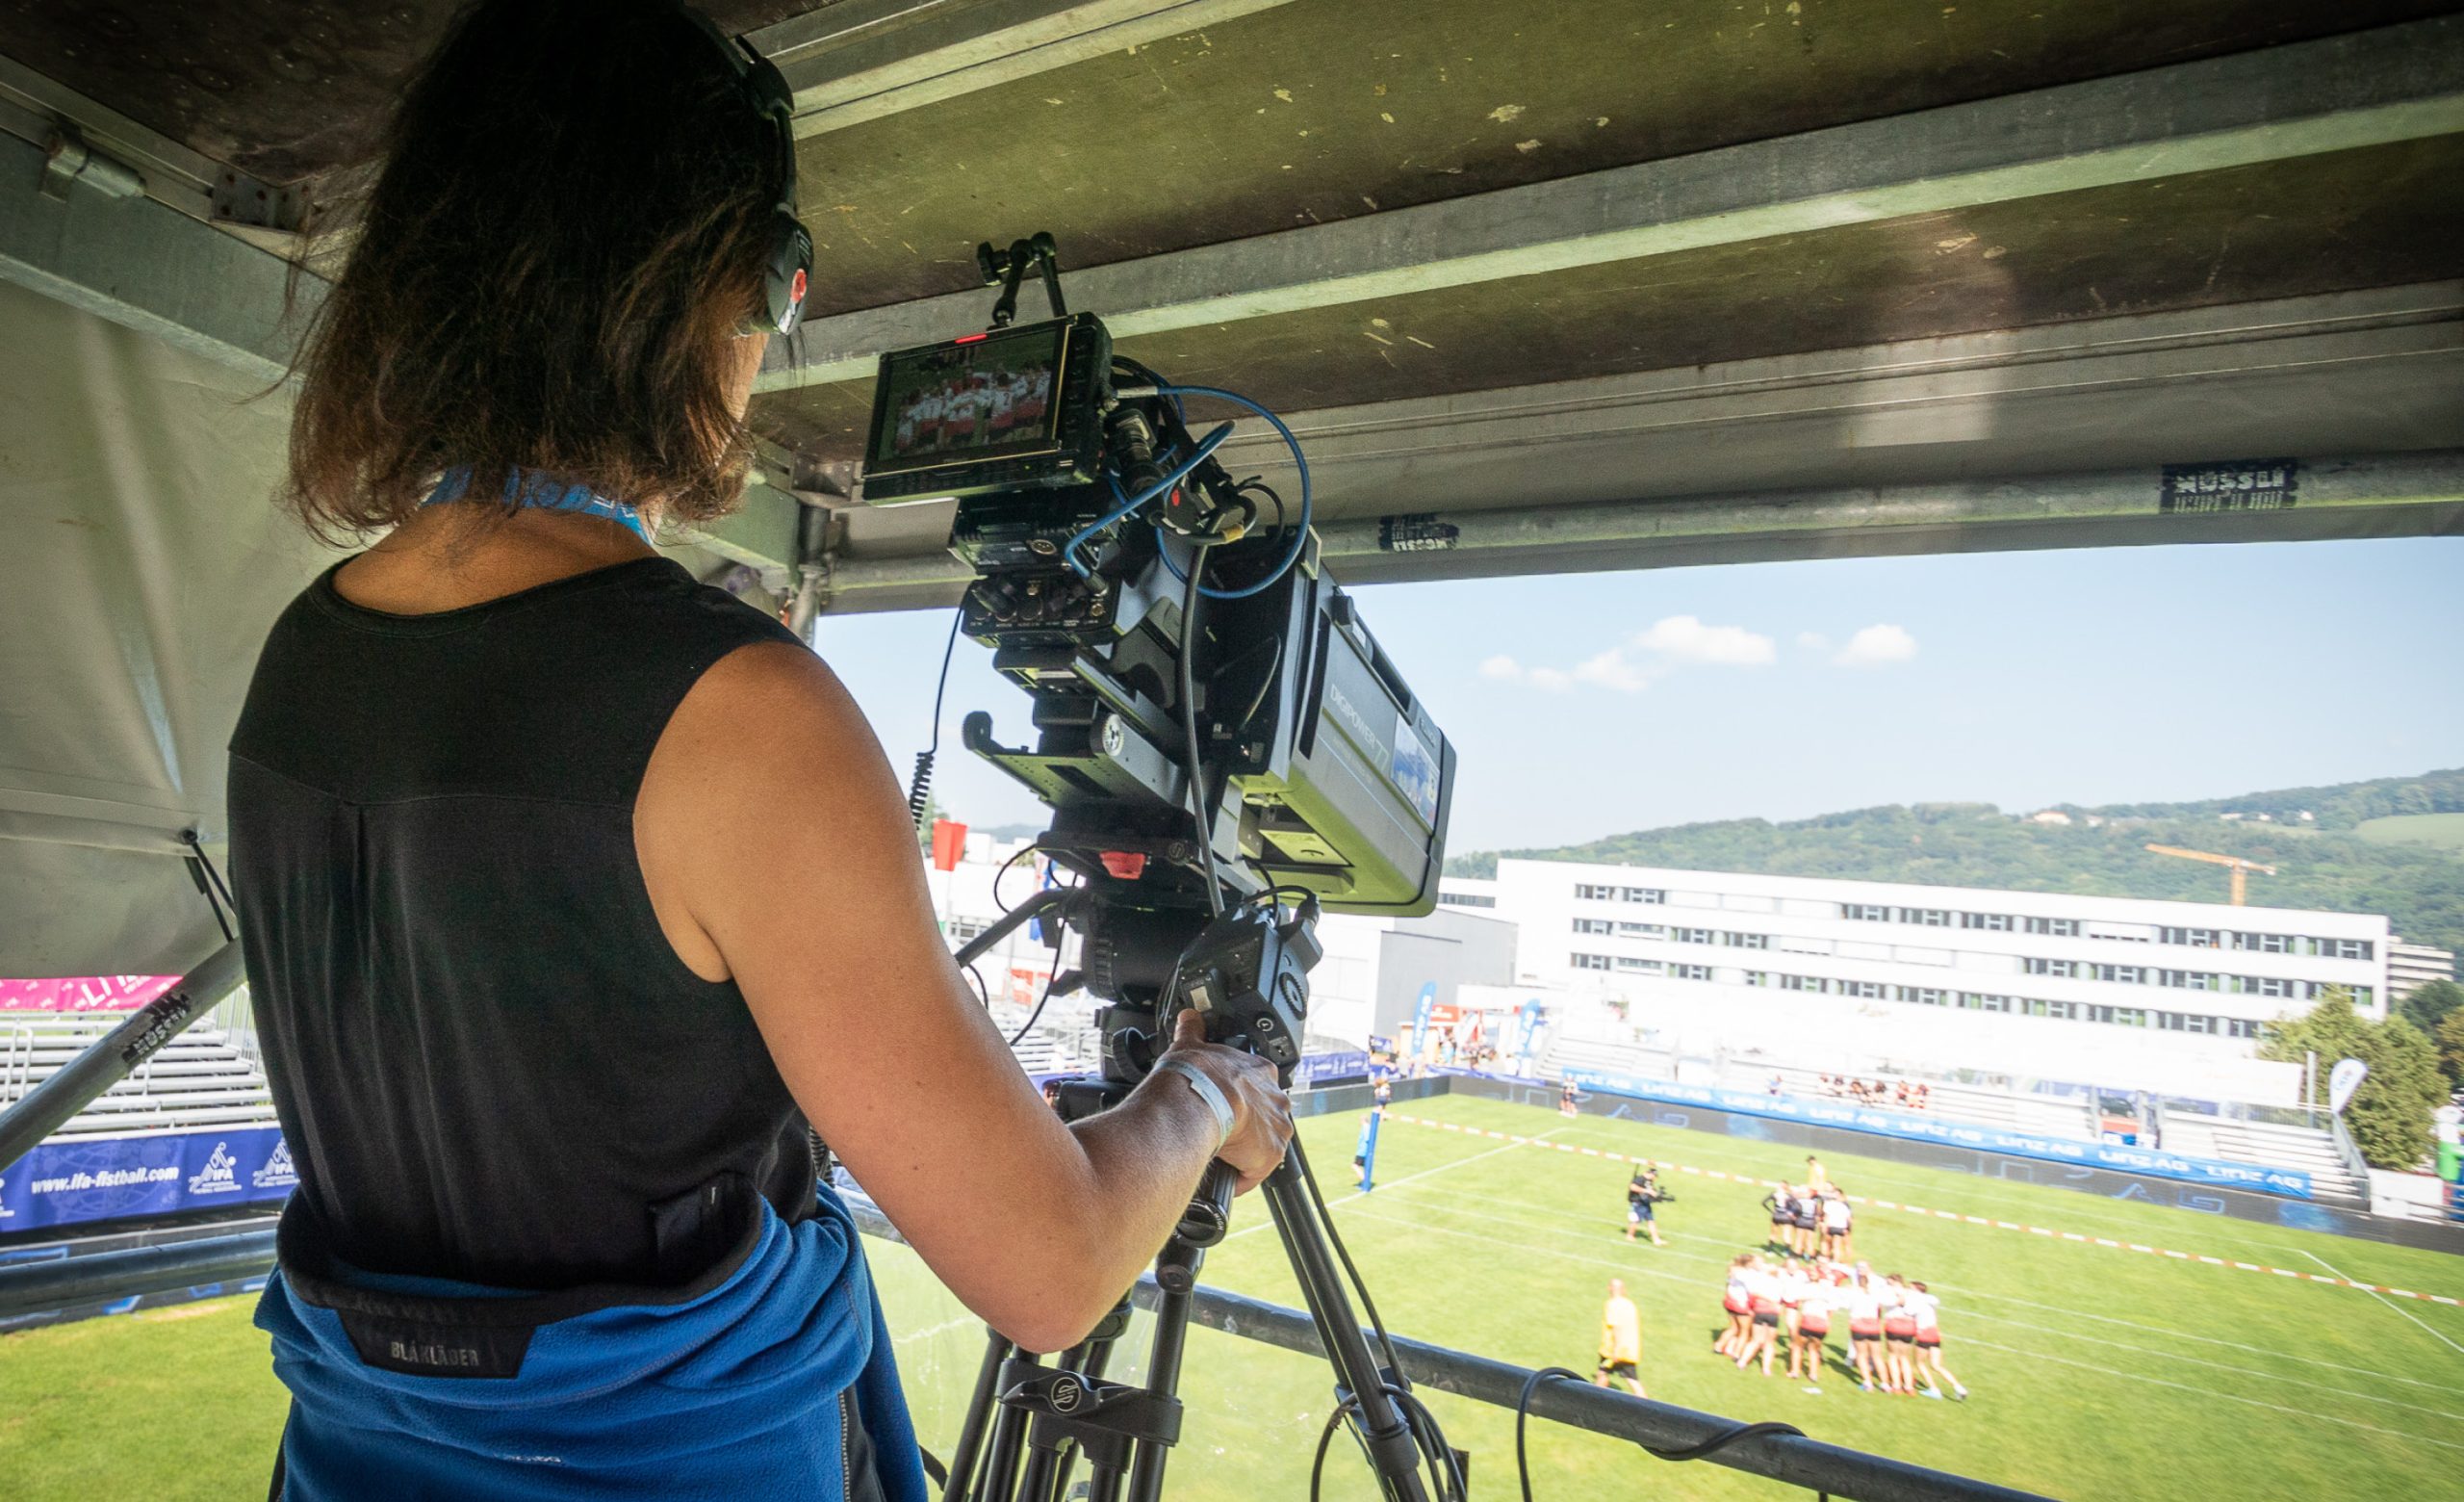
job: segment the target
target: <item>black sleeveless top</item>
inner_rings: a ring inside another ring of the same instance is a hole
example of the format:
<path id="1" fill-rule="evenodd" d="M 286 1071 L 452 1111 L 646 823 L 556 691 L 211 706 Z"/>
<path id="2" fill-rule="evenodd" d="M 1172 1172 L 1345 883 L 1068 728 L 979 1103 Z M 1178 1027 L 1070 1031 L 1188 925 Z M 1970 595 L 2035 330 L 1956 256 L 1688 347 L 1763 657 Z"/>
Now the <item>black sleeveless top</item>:
<path id="1" fill-rule="evenodd" d="M 336 1255 L 360 1267 L 529 1289 L 682 1283 L 728 1253 L 757 1192 L 790 1222 L 812 1214 L 815 1175 L 801 1118 L 734 984 L 701 980 L 677 956 L 658 926 L 635 856 L 631 810 L 649 758 L 673 711 L 704 671 L 737 646 L 796 638 L 770 619 L 660 557 L 608 567 L 463 609 L 412 617 L 372 612 L 343 600 L 327 572 L 287 609 L 267 639 L 229 754 L 231 860 L 249 981 L 274 1102 L 300 1179 L 294 1204 Z"/>

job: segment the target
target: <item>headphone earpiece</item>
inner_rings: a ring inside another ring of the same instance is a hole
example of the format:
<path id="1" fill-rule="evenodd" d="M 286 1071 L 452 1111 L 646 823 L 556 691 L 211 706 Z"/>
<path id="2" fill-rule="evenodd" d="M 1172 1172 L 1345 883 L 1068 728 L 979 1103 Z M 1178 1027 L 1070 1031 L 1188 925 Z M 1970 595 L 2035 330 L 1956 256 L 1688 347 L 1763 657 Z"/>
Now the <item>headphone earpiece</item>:
<path id="1" fill-rule="evenodd" d="M 795 212 L 797 171 L 793 127 L 794 94 L 777 66 L 741 36 L 732 39 L 701 12 L 686 6 L 683 13 L 719 50 L 751 109 L 772 124 L 778 141 L 782 197 L 774 204 L 772 232 L 763 269 L 766 331 L 783 335 L 793 333 L 802 321 L 812 260 L 812 239 Z"/>

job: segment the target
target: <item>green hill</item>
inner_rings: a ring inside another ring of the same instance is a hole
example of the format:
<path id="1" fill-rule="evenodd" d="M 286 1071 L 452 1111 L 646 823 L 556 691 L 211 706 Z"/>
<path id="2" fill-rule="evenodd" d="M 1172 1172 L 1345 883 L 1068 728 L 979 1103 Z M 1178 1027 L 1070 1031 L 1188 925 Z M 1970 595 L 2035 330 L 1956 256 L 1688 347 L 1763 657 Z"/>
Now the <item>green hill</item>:
<path id="1" fill-rule="evenodd" d="M 2464 849 L 2412 842 L 2378 842 L 2388 825 L 2365 822 L 2464 813 L 2464 767 L 2332 787 L 2287 790 L 2189 803 L 2064 807 L 2069 825 L 2033 823 L 1985 803 L 1874 807 L 1783 823 L 1749 819 L 1674 826 L 1555 848 L 1470 853 L 1449 861 L 1454 875 L 1493 876 L 1499 856 L 2216 902 L 2227 900 L 2226 871 L 2217 867 L 2146 852 L 2151 842 L 2237 856 L 2278 867 L 2278 875 L 2249 877 L 2253 904 L 2386 914 L 2405 940 L 2464 951 Z"/>

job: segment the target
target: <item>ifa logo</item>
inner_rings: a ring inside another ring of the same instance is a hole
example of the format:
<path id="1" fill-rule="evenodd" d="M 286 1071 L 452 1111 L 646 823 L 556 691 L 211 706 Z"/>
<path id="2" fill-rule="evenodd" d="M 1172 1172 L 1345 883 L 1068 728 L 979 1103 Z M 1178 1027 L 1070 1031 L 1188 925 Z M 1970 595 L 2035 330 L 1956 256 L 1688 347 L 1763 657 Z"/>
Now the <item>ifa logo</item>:
<path id="1" fill-rule="evenodd" d="M 218 1141 L 200 1171 L 188 1179 L 188 1193 L 192 1195 L 207 1195 L 238 1191 L 237 1163 L 229 1152 L 226 1142 Z"/>

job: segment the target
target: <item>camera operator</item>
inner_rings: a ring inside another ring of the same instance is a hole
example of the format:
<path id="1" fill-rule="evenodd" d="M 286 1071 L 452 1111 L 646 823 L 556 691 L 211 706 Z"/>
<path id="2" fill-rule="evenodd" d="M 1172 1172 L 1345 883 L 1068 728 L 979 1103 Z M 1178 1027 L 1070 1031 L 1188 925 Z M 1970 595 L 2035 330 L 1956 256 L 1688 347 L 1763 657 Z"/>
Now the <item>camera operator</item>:
<path id="1" fill-rule="evenodd" d="M 922 1496 L 916 1452 L 853 1221 L 813 1171 L 809 1122 L 950 1289 L 1019 1346 L 1050 1352 L 1085 1335 L 1163 1244 L 1214 1156 L 1252 1188 L 1281 1160 L 1293 1125 L 1270 1065 L 1205 1041 L 1194 1013 L 1181 1016 L 1162 1065 L 1114 1111 L 1065 1126 L 1022 1074 L 943 947 L 900 789 L 862 717 L 828 667 L 781 625 L 691 577 L 646 542 L 659 521 L 717 517 L 742 490 L 747 400 L 770 332 L 794 324 L 805 272 L 781 314 L 778 248 L 792 224 L 793 146 L 726 39 L 668 0 L 482 0 L 401 92 L 348 261 L 303 345 L 286 502 L 321 536 L 380 538 L 315 582 L 271 629 L 232 746 L 229 812 L 248 971 L 275 1101 L 300 1174 L 259 1316 L 294 1401 L 273 1486 L 277 1497 Z"/>

